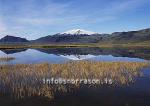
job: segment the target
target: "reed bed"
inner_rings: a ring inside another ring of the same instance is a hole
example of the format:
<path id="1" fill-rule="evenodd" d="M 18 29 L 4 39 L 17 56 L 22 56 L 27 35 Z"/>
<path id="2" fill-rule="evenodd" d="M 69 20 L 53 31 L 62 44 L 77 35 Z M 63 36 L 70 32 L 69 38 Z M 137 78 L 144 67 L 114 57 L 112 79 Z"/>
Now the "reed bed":
<path id="1" fill-rule="evenodd" d="M 54 98 L 56 92 L 67 93 L 72 92 L 72 90 L 76 90 L 80 89 L 81 85 L 79 84 L 56 85 L 50 84 L 43 84 L 42 79 L 45 78 L 50 78 L 54 77 L 54 78 L 79 79 L 99 79 L 102 81 L 107 78 L 107 79 L 111 79 L 113 83 L 111 84 L 116 85 L 127 85 L 133 83 L 135 80 L 135 78 L 142 75 L 142 71 L 141 70 L 146 67 L 150 66 L 149 62 L 103 62 L 83 61 L 70 61 L 70 62 L 62 64 L 50 64 L 46 63 L 36 64 L 27 64 L 29 65 L 24 64 L 10 65 L 0 65 L 0 85 L 1 83 L 0 91 L 8 94 L 8 91 L 12 97 L 17 99 L 34 96 L 41 96 L 49 98 L 50 100 Z M 103 85 L 103 83 L 98 85 L 99 86 Z"/>

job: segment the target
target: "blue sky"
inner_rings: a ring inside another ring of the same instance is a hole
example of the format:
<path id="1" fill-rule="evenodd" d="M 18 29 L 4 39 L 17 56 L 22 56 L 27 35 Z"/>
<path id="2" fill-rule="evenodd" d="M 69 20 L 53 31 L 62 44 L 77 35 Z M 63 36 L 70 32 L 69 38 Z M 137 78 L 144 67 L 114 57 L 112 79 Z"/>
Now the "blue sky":
<path id="1" fill-rule="evenodd" d="M 110 33 L 118 31 L 123 31 L 136 30 L 146 28 L 150 28 L 150 0 L 0 0 L 0 38 L 6 35 L 13 35 L 23 37 L 29 39 L 35 39 L 44 36 L 54 34 L 59 32 L 63 32 L 67 30 L 74 29 L 83 29 L 97 32 L 102 33 Z"/>

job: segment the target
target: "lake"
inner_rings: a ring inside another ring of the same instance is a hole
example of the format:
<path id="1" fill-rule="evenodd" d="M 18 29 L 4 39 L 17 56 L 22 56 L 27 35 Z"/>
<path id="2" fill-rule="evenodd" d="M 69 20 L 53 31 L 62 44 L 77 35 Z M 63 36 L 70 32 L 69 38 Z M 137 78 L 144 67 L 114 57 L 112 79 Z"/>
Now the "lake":
<path id="1" fill-rule="evenodd" d="M 122 81 L 122 78 L 131 79 L 126 82 L 128 83 L 117 83 L 113 85 L 109 84 L 104 84 L 97 86 L 89 86 L 83 85 L 78 89 L 74 89 L 72 85 L 67 87 L 69 93 L 63 93 L 56 90 L 61 89 L 66 90 L 62 86 L 56 87 L 59 88 L 54 90 L 57 91 L 54 101 L 53 99 L 52 101 L 45 97 L 32 96 L 32 94 L 30 98 L 21 99 L 22 97 L 28 90 L 33 93 L 36 93 L 42 85 L 41 85 L 40 81 L 41 77 L 37 76 L 34 72 L 33 76 L 23 75 L 19 72 L 14 74 L 13 72 L 3 74 L 8 74 L 6 79 L 4 76 L 0 75 L 0 105 L 3 106 L 61 106 L 150 106 L 150 68 L 148 67 L 138 72 L 133 72 L 133 73 L 126 71 L 120 74 L 115 73 L 115 82 Z M 8 56 L 16 58 L 9 61 L 1 61 L 0 64 L 12 65 L 13 64 L 24 64 L 47 63 L 53 63 L 57 64 L 61 63 L 66 63 L 70 61 L 80 61 L 84 60 L 99 61 L 109 62 L 110 61 L 114 62 L 118 61 L 133 62 L 150 62 L 150 49 L 144 48 L 38 48 L 34 49 L 20 49 L 4 50 L 0 50 L 0 56 Z M 104 73 L 105 77 L 110 77 L 112 74 L 108 72 Z M 44 87 L 44 93 L 49 92 L 48 88 Z M 47 77 L 51 74 L 47 73 L 42 76 Z M 11 88 L 13 88 L 13 94 Z"/>
<path id="2" fill-rule="evenodd" d="M 134 61 L 132 62 L 141 61 L 149 61 L 150 57 L 150 50 L 148 49 L 126 49 L 108 48 L 110 49 L 102 48 L 53 48 L 49 49 L 25 49 L 7 50 L 1 50 L 0 52 L 0 56 L 7 56 L 14 57 L 15 59 L 11 61 L 3 62 L 0 63 L 3 64 L 31 64 L 44 62 L 53 63 L 62 63 L 70 61 L 80 60 L 84 60 L 101 61 Z"/>

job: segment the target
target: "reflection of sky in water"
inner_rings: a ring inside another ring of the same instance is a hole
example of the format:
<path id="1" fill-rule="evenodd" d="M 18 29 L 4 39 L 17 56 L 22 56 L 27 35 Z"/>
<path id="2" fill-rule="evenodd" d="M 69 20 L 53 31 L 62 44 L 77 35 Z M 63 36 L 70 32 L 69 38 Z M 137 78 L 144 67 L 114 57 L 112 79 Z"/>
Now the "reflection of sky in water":
<path id="1" fill-rule="evenodd" d="M 10 54 L 8 55 L 7 56 L 15 57 L 15 59 L 7 63 L 12 64 L 21 63 L 19 64 L 24 63 L 39 63 L 43 62 L 56 63 L 62 63 L 66 61 L 66 59 L 64 58 L 60 58 L 59 56 L 52 54 L 47 54 L 42 52 L 36 51 L 38 50 L 29 49 L 24 52 L 20 52 L 12 54 Z M 0 56 L 6 56 L 4 53 L 0 52 Z"/>
<path id="2" fill-rule="evenodd" d="M 146 61 L 146 60 L 138 58 L 122 57 L 115 57 L 111 55 L 101 55 L 97 56 L 93 58 L 89 59 L 91 60 L 100 61 L 125 61 L 138 62 Z"/>
<path id="3" fill-rule="evenodd" d="M 43 62 L 56 63 L 61 63 L 66 62 L 70 60 L 86 60 L 103 61 L 132 61 L 132 62 L 136 61 L 140 62 L 141 61 L 146 61 L 143 59 L 137 58 L 121 57 L 115 57 L 111 55 L 97 55 L 99 56 L 89 54 L 87 55 L 61 55 L 49 54 L 45 53 L 32 49 L 28 49 L 28 50 L 20 52 L 7 55 L 1 51 L 0 52 L 0 56 L 8 56 L 15 57 L 15 59 L 6 63 L 10 64 L 27 63 L 25 64 L 30 63 L 39 63 Z M 5 63 L 4 61 L 3 63 Z"/>

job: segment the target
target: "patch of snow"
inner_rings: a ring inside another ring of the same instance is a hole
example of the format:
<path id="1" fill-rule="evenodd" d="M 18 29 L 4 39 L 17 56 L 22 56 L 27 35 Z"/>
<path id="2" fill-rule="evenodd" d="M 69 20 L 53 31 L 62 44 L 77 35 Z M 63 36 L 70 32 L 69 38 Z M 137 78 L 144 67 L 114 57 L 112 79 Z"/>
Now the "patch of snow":
<path id="1" fill-rule="evenodd" d="M 81 29 L 75 29 L 67 31 L 66 31 L 62 33 L 59 34 L 64 34 L 77 35 L 85 34 L 90 35 L 97 34 L 99 33 L 94 32 Z"/>

